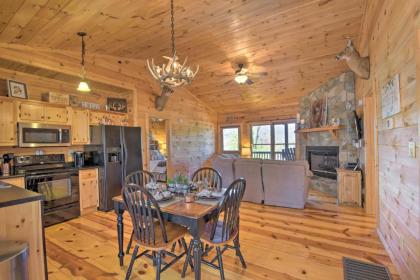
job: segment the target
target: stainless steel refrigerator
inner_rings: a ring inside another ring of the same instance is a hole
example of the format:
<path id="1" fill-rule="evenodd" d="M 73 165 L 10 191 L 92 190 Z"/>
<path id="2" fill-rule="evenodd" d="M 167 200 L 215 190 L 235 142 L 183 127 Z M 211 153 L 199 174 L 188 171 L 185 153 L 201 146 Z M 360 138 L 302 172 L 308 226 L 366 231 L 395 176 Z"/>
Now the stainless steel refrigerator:
<path id="1" fill-rule="evenodd" d="M 121 194 L 121 190 L 125 176 L 133 172 L 143 169 L 141 143 L 141 127 L 126 127 L 103 125 L 101 126 L 91 126 L 91 144 L 89 148 L 95 147 L 103 165 L 102 177 L 99 184 L 99 209 L 105 211 L 113 209 L 113 205 L 112 198 Z"/>

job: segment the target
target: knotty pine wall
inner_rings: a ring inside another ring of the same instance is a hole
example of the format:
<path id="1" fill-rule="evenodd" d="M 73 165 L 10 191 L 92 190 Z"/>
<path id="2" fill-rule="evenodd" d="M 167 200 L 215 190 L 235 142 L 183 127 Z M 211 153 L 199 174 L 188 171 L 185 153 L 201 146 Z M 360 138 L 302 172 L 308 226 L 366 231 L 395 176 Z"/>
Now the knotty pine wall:
<path id="1" fill-rule="evenodd" d="M 362 56 L 369 55 L 371 62 L 371 78 L 366 81 L 357 79 L 356 92 L 359 98 L 372 94 L 376 103 L 377 112 L 376 117 L 378 132 L 377 136 L 378 154 L 377 169 L 379 193 L 379 204 L 378 233 L 393 261 L 396 265 L 403 279 L 418 279 L 420 272 L 420 217 L 419 142 L 419 85 L 416 86 L 416 34 L 420 28 L 419 19 L 419 5 L 417 0 L 386 0 L 382 1 L 367 1 L 366 11 L 363 20 L 361 32 L 361 38 L 358 44 Z M 387 81 L 396 74 L 400 74 L 401 106 L 401 113 L 394 116 L 394 129 L 386 129 L 385 122 L 381 117 L 380 100 L 380 90 Z M 417 145 L 417 158 L 409 158 L 408 153 L 408 141 L 415 141 Z M 417 48 L 417 68 L 420 67 L 419 50 Z"/>
<path id="2" fill-rule="evenodd" d="M 120 96 L 128 99 L 130 106 L 129 118 L 132 124 L 142 127 L 143 161 L 146 169 L 148 168 L 149 152 L 148 144 L 149 118 L 154 117 L 166 119 L 169 125 L 169 161 L 168 172 L 171 177 L 176 171 L 191 173 L 197 168 L 209 164 L 209 160 L 215 152 L 216 143 L 215 130 L 217 117 L 215 113 L 192 95 L 187 88 L 177 89 L 170 98 L 164 111 L 160 112 L 154 109 L 154 97 L 159 94 L 159 86 L 151 77 L 145 65 L 145 60 L 129 60 L 122 58 L 88 54 L 86 60 L 87 78 L 99 82 L 110 85 L 111 91 L 105 90 L 99 93 L 93 88 L 93 92 L 98 95 L 88 95 L 89 101 L 101 100 L 108 95 L 113 96 Z M 28 65 L 37 69 L 45 69 L 59 72 L 64 74 L 77 76 L 80 71 L 80 65 L 79 54 L 19 46 L 8 45 L 0 47 L 0 59 L 10 60 Z M 7 64 L 0 65 L 0 78 L 14 78 L 28 83 L 35 99 L 39 99 L 39 93 L 51 87 L 57 91 L 69 93 L 78 93 L 73 89 L 77 86 L 66 81 L 50 79 L 37 75 L 39 70 L 34 70 L 32 74 L 23 73 L 15 69 L 8 69 Z M 112 93 L 112 86 L 116 86 L 127 89 L 128 93 Z M 0 152 L 6 152 L 11 148 L 0 148 Z M 20 153 L 22 149 L 14 149 Z"/>
<path id="3" fill-rule="evenodd" d="M 160 112 L 154 109 L 154 95 L 150 94 L 142 94 L 138 95 L 137 105 L 139 125 L 149 130 L 149 118 L 160 118 L 168 121 L 169 140 L 168 151 L 168 159 L 170 163 L 168 167 L 168 175 L 172 176 L 177 172 L 190 175 L 197 169 L 205 165 L 210 165 L 210 160 L 216 150 L 216 136 L 215 132 L 217 119 L 216 114 L 208 108 L 200 101 L 194 97 L 185 89 L 177 89 L 170 98 L 164 110 Z"/>

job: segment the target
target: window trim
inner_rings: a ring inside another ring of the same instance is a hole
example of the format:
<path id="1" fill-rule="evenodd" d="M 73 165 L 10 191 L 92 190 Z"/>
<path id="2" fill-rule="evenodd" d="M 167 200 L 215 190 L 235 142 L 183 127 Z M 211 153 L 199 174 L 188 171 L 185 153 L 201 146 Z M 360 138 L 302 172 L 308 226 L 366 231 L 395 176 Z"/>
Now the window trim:
<path id="1" fill-rule="evenodd" d="M 241 126 L 239 125 L 229 125 L 227 126 L 220 126 L 220 143 L 221 143 L 220 147 L 221 153 L 228 154 L 240 154 L 241 152 Z M 238 130 L 238 145 L 237 150 L 233 151 L 224 150 L 224 146 L 223 131 L 225 129 L 230 129 L 233 128 L 237 128 Z"/>

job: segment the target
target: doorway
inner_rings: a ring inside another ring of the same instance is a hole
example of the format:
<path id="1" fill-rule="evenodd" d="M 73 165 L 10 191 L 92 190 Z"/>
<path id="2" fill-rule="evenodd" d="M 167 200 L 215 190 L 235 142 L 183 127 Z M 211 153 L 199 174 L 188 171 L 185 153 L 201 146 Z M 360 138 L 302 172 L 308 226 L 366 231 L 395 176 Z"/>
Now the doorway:
<path id="1" fill-rule="evenodd" d="M 168 120 L 153 117 L 149 119 L 149 137 L 148 141 L 149 145 L 149 170 L 155 177 L 157 181 L 162 182 L 166 182 L 167 178 L 168 170 L 169 139 L 168 134 Z"/>

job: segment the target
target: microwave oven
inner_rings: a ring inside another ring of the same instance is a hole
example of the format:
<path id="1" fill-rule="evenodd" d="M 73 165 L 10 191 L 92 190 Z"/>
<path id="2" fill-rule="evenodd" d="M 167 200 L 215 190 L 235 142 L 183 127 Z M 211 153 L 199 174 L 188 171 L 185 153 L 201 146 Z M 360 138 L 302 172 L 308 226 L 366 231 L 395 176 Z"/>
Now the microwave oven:
<path id="1" fill-rule="evenodd" d="M 59 146 L 70 146 L 71 142 L 71 131 L 70 126 L 58 125 L 43 124 L 37 123 L 18 123 L 19 147 L 36 147 Z"/>

